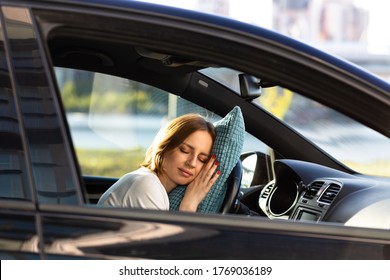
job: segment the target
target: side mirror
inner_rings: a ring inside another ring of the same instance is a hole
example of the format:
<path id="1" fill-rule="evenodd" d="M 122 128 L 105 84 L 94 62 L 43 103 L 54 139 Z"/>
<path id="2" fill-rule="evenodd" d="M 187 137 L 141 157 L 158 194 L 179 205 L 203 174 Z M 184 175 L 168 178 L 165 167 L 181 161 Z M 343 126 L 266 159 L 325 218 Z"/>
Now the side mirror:
<path id="1" fill-rule="evenodd" d="M 242 167 L 243 171 L 241 187 L 244 188 L 248 188 L 252 186 L 262 185 L 266 184 L 273 179 L 272 164 L 270 157 L 266 154 L 259 152 L 252 151 L 254 152 L 248 152 L 241 154 L 240 159 L 242 163 Z"/>

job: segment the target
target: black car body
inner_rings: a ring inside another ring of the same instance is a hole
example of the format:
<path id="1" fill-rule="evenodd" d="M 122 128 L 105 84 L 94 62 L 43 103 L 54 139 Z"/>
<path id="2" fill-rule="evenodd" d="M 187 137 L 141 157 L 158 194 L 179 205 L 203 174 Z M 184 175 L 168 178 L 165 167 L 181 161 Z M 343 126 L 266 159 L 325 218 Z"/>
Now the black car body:
<path id="1" fill-rule="evenodd" d="M 388 145 L 390 133 L 390 84 L 358 67 L 277 33 L 220 17 L 139 2 L 98 0 L 80 1 L 55 1 L 1 0 L 1 82 L 0 145 L 1 151 L 0 180 L 0 259 L 96 259 L 135 258 L 158 259 L 390 259 L 390 180 L 386 177 L 363 175 L 344 165 L 281 120 L 252 102 L 257 96 L 253 94 L 251 77 L 261 77 L 263 87 L 278 85 L 299 93 L 335 110 L 380 134 Z M 254 149 L 243 155 L 242 160 L 252 155 L 258 155 L 258 162 L 266 165 L 273 170 L 264 175 L 264 166 L 258 165 L 250 186 L 239 195 L 239 206 L 249 208 L 242 213 L 195 214 L 134 209 L 107 209 L 95 206 L 96 200 L 117 178 L 87 176 L 81 171 L 54 67 L 76 69 L 107 74 L 148 84 L 178 96 L 222 116 L 238 105 L 244 114 L 246 131 L 273 149 L 272 158 L 266 157 Z M 202 69 L 224 67 L 247 74 L 247 90 L 236 93 L 202 73 Z M 294 117 L 299 120 L 312 117 L 320 111 L 314 110 Z"/>

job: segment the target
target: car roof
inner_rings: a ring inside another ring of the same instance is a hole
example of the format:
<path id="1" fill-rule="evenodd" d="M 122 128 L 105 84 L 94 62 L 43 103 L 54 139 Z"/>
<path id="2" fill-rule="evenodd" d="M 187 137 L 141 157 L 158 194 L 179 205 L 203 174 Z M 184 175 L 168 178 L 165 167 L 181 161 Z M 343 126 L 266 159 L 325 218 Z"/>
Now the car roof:
<path id="1" fill-rule="evenodd" d="M 365 80 L 386 91 L 390 95 L 390 83 L 359 66 L 341 57 L 326 52 L 290 37 L 284 35 L 275 31 L 243 22 L 223 16 L 169 6 L 146 2 L 129 0 L 42 0 L 34 1 L 36 3 L 58 3 L 98 7 L 115 9 L 138 10 L 148 13 L 163 15 L 171 17 L 176 17 L 190 21 L 193 20 L 199 23 L 215 25 L 225 28 L 229 28 L 238 32 L 244 32 L 258 37 L 266 38 L 292 48 L 298 51 L 325 62 L 336 66 Z M 12 0 L 13 3 L 19 0 Z"/>
<path id="2" fill-rule="evenodd" d="M 64 6 L 76 11 L 92 8 L 102 14 L 108 15 L 113 12 L 117 14 L 128 15 L 139 18 L 144 17 L 164 19 L 171 24 L 187 24 L 187 29 L 193 31 L 189 28 L 200 28 L 201 32 L 208 32 L 208 27 L 219 34 L 207 34 L 211 36 L 216 35 L 220 38 L 227 37 L 229 41 L 240 43 L 237 38 L 243 38 L 247 41 L 243 45 L 257 44 L 254 48 L 263 48 L 258 45 L 258 41 L 267 44 L 267 48 L 279 49 L 275 52 L 283 53 L 283 60 L 274 63 L 271 56 L 267 61 L 285 69 L 286 73 L 277 73 L 277 68 L 272 69 L 270 73 L 278 76 L 278 81 L 286 83 L 282 86 L 288 87 L 294 85 L 294 79 L 298 77 L 302 86 L 306 87 L 306 93 L 316 100 L 325 104 L 330 104 L 337 110 L 351 116 L 386 135 L 390 135 L 390 128 L 388 124 L 390 120 L 390 84 L 384 80 L 361 68 L 345 60 L 329 54 L 294 39 L 264 28 L 241 22 L 225 17 L 188 10 L 138 1 L 122 0 L 42 0 L 35 1 L 20 0 L 0 0 L 0 2 L 12 4 L 20 2 L 24 4 L 28 3 L 37 8 L 56 7 L 60 10 Z M 310 72 L 311 67 L 321 67 L 332 75 L 337 75 L 339 85 L 325 84 L 319 76 L 315 81 Z M 292 53 L 303 59 L 304 63 L 296 63 L 288 68 L 282 66 Z M 340 98 L 331 92 L 344 83 L 347 78 L 350 88 L 342 93 L 345 97 Z M 362 89 L 362 95 L 357 99 L 355 94 L 356 88 Z M 345 102 L 355 103 L 345 112 Z M 243 70 L 247 71 L 252 67 L 247 64 Z M 197 69 L 193 67 L 186 69 L 190 72 Z M 299 69 L 293 68 L 300 65 L 304 66 Z M 173 26 L 178 30 L 183 27 Z M 79 40 L 74 36 L 74 43 Z M 172 71 L 167 68 L 159 70 Z M 322 90 L 315 89 L 323 86 Z M 265 76 L 260 78 L 271 79 Z M 307 84 L 308 79 L 312 80 Z M 311 66 L 307 67 L 309 62 Z"/>

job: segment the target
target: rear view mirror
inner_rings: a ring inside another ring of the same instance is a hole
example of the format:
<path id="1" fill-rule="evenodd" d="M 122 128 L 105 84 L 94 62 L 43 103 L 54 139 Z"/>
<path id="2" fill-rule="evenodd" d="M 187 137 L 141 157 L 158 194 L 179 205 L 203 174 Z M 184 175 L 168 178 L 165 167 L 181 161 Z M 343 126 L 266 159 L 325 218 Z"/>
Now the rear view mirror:
<path id="1" fill-rule="evenodd" d="M 262 88 L 266 88 L 275 86 L 275 84 L 274 83 L 262 80 L 250 75 L 246 74 L 239 74 L 239 79 L 240 91 L 241 97 L 245 99 L 246 100 L 253 100 L 261 96 L 262 90 Z"/>

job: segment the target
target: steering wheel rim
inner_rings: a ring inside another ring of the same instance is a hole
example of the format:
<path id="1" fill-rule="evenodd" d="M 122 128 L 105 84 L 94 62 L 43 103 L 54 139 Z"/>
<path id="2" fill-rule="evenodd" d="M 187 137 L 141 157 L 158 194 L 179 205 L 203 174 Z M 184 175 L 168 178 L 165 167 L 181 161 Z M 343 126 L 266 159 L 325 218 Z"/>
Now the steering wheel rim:
<path id="1" fill-rule="evenodd" d="M 231 172 L 226 182 L 227 185 L 225 197 L 223 202 L 221 208 L 220 212 L 223 214 L 234 213 L 237 211 L 237 199 L 240 189 L 242 177 L 242 165 L 240 160 L 239 159 L 237 163 Z"/>

